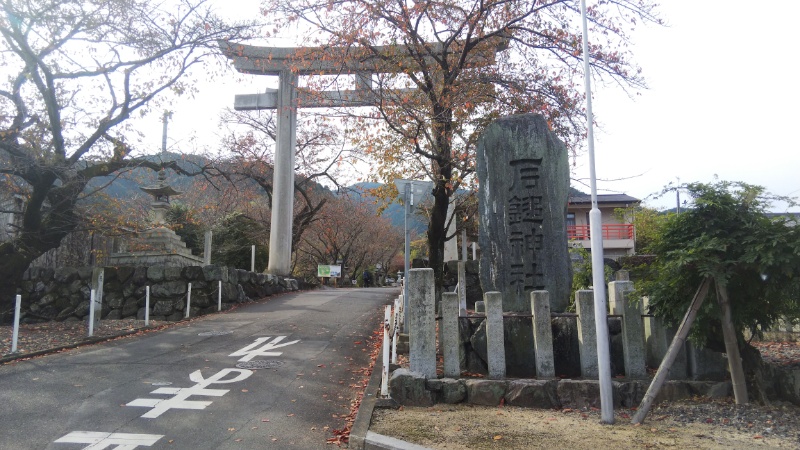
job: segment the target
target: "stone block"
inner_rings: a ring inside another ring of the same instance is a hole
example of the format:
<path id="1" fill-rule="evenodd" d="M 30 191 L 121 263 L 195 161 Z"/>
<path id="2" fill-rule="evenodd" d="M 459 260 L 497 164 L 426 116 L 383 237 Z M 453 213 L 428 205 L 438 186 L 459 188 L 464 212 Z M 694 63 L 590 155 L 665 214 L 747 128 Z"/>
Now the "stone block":
<path id="1" fill-rule="evenodd" d="M 398 369 L 392 373 L 389 382 L 389 393 L 390 397 L 402 405 L 413 406 L 430 406 L 434 405 L 432 393 L 426 389 L 426 377 L 419 373 L 412 372 L 407 369 Z"/>
<path id="2" fill-rule="evenodd" d="M 441 403 L 454 404 L 463 402 L 466 398 L 466 387 L 462 381 L 450 378 L 443 378 L 441 379 L 430 379 L 426 380 L 426 389 L 433 393 L 435 403 Z"/>
<path id="3" fill-rule="evenodd" d="M 464 381 L 467 393 L 467 401 L 472 404 L 480 405 L 495 406 L 499 405 L 505 396 L 508 383 L 502 380 L 483 380 L 469 379 Z"/>
<path id="4" fill-rule="evenodd" d="M 202 267 L 198 266 L 188 266 L 182 268 L 181 273 L 183 279 L 188 282 L 202 281 L 205 280 L 204 272 Z"/>
<path id="5" fill-rule="evenodd" d="M 716 399 L 730 397 L 733 395 L 732 383 L 729 381 L 714 383 L 707 392 L 707 396 Z"/>
<path id="6" fill-rule="evenodd" d="M 182 276 L 182 267 L 164 267 L 164 280 L 168 281 L 172 281 L 181 280 Z"/>
<path id="7" fill-rule="evenodd" d="M 104 319 L 107 320 L 118 320 L 122 319 L 122 314 L 120 309 L 112 309 L 105 315 Z"/>
<path id="8" fill-rule="evenodd" d="M 551 320 L 552 330 L 554 365 L 556 376 L 562 378 L 578 378 L 582 377 L 580 359 L 580 347 L 577 328 L 577 317 L 555 317 Z"/>
<path id="9" fill-rule="evenodd" d="M 616 382 L 615 380 L 612 384 L 615 397 L 619 399 L 619 405 L 628 408 L 638 406 L 643 398 L 650 384 L 640 381 Z"/>
<path id="10" fill-rule="evenodd" d="M 66 284 L 71 283 L 79 278 L 77 269 L 69 267 L 62 267 L 54 270 L 54 280 L 61 284 Z"/>
<path id="11" fill-rule="evenodd" d="M 684 381 L 675 381 L 669 380 L 663 384 L 658 394 L 655 399 L 654 403 L 659 403 L 663 401 L 673 401 L 692 397 L 693 391 L 688 383 Z"/>
<path id="12" fill-rule="evenodd" d="M 151 296 L 152 310 L 152 315 L 164 316 L 168 316 L 174 312 L 174 302 L 167 300 L 161 300 L 153 302 L 153 300 Z M 87 309 L 88 307 L 88 301 L 87 303 Z"/>
<path id="13" fill-rule="evenodd" d="M 204 277 L 207 281 L 219 281 L 228 282 L 228 271 L 226 267 L 214 265 L 207 265 L 203 267 Z"/>
<path id="14" fill-rule="evenodd" d="M 557 391 L 558 380 L 511 380 L 508 385 L 508 390 L 505 396 L 505 404 L 512 406 L 546 409 L 560 408 Z"/>
<path id="15" fill-rule="evenodd" d="M 160 282 L 165 280 L 165 267 L 161 266 L 151 266 L 147 268 L 147 279 L 152 283 Z"/>
<path id="16" fill-rule="evenodd" d="M 598 381 L 594 380 L 560 380 L 557 387 L 558 400 L 562 407 L 574 409 L 588 407 L 600 408 L 600 390 Z M 616 408 L 620 404 L 618 391 L 614 390 L 613 395 L 613 402 Z"/>
<path id="17" fill-rule="evenodd" d="M 151 286 L 151 296 L 156 297 L 168 297 L 181 296 L 186 294 L 188 285 L 183 281 L 169 281 L 163 282 Z"/>

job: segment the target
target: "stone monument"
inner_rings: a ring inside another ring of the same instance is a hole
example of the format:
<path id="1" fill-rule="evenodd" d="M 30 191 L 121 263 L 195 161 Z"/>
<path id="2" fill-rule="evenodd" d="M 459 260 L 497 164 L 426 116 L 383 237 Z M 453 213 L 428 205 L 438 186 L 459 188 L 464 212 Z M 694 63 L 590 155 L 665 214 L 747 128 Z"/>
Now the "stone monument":
<path id="1" fill-rule="evenodd" d="M 568 155 L 565 147 L 549 129 L 543 116 L 530 114 L 506 117 L 498 120 L 487 127 L 478 143 L 479 214 L 480 222 L 479 244 L 482 251 L 480 262 L 481 283 L 484 292 L 498 291 L 503 293 L 504 310 L 514 312 L 530 312 L 530 291 L 547 290 L 550 294 L 552 312 L 563 312 L 568 304 L 571 282 L 571 273 L 566 226 L 566 213 L 569 183 Z"/>
<path id="2" fill-rule="evenodd" d="M 165 266 L 202 266 L 204 261 L 202 257 L 194 256 L 179 236 L 172 230 L 166 227 L 166 214 L 170 207 L 170 197 L 182 194 L 173 188 L 166 182 L 166 171 L 162 168 L 158 174 L 158 180 L 155 185 L 140 187 L 141 190 L 153 196 L 151 204 L 151 219 L 153 227 L 146 230 L 131 239 L 132 243 L 125 250 L 110 255 L 110 266 L 148 266 L 152 265 Z M 166 152 L 166 137 L 167 123 L 171 113 L 166 112 L 163 118 L 164 123 L 162 145 L 162 154 Z"/>
<path id="3" fill-rule="evenodd" d="M 540 115 L 529 114 L 502 118 L 489 125 L 480 138 L 477 149 L 477 171 L 479 183 L 480 256 L 480 278 L 483 292 L 496 291 L 502 293 L 502 307 L 506 315 L 522 315 L 504 319 L 507 374 L 514 377 L 528 377 L 536 373 L 530 296 L 532 291 L 548 291 L 551 312 L 564 312 L 568 304 L 571 282 L 571 272 L 566 225 L 569 180 L 568 157 L 566 148 L 548 128 L 546 120 Z"/>

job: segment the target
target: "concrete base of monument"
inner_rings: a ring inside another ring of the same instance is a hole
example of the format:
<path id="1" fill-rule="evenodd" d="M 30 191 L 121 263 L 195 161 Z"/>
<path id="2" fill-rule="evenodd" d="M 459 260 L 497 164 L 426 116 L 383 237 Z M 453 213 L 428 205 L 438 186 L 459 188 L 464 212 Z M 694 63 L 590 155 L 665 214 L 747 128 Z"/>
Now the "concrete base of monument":
<path id="1" fill-rule="evenodd" d="M 517 379 L 493 380 L 478 378 L 451 379 L 447 378 L 427 379 L 402 367 L 392 372 L 389 384 L 390 397 L 400 405 L 415 406 L 431 406 L 435 404 L 450 404 L 465 403 L 490 406 L 504 405 L 548 409 L 600 407 L 600 393 L 598 380 L 568 379 Z M 655 403 L 667 400 L 671 401 L 700 396 L 719 398 L 731 395 L 732 390 L 730 381 L 693 381 L 669 380 L 662 388 Z M 634 407 L 640 403 L 651 381 L 618 379 L 613 381 L 613 393 L 614 407 Z"/>

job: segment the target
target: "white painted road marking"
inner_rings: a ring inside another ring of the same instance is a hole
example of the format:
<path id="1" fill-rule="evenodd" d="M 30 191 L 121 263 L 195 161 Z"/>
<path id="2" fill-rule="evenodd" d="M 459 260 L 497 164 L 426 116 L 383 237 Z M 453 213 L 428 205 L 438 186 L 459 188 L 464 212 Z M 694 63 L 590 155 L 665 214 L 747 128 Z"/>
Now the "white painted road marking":
<path id="1" fill-rule="evenodd" d="M 223 389 L 205 389 L 209 384 L 224 384 L 237 382 L 245 380 L 253 374 L 252 370 L 227 368 L 215 374 L 208 379 L 204 379 L 200 370 L 193 372 L 189 378 L 197 385 L 187 388 L 181 388 L 163 387 L 151 392 L 151 394 L 160 394 L 173 395 L 173 398 L 163 399 L 139 398 L 126 404 L 126 406 L 146 407 L 153 408 L 140 417 L 146 418 L 156 418 L 170 409 L 204 409 L 212 403 L 211 401 L 203 401 L 187 400 L 192 395 L 220 397 L 230 391 Z M 233 378 L 225 379 L 225 376 L 238 371 L 238 375 Z"/>
<path id="2" fill-rule="evenodd" d="M 241 362 L 247 362 L 257 356 L 279 356 L 283 353 L 271 351 L 272 350 L 297 343 L 299 340 L 279 344 L 277 343 L 283 340 L 288 336 L 276 336 L 273 340 L 262 347 L 256 349 L 254 348 L 272 339 L 271 337 L 265 337 L 257 338 L 255 342 L 229 355 L 230 356 L 244 356 L 237 361 Z"/>
<path id="3" fill-rule="evenodd" d="M 151 446 L 164 436 L 163 435 L 141 434 L 118 433 L 79 431 L 74 431 L 54 441 L 57 443 L 80 443 L 91 444 L 83 449 L 86 450 L 100 450 L 108 448 L 110 446 L 117 450 L 132 450 L 139 446 Z"/>

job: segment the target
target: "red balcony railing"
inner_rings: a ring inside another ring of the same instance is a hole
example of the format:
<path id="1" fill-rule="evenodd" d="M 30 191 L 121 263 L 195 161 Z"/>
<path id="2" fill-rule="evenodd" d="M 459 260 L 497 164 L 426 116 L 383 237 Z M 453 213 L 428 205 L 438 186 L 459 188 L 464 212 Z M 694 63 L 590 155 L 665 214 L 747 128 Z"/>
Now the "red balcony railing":
<path id="1" fill-rule="evenodd" d="M 634 231 L 633 224 L 606 224 L 602 226 L 603 239 L 634 239 Z M 590 240 L 590 225 L 567 225 L 568 239 L 581 240 Z"/>

